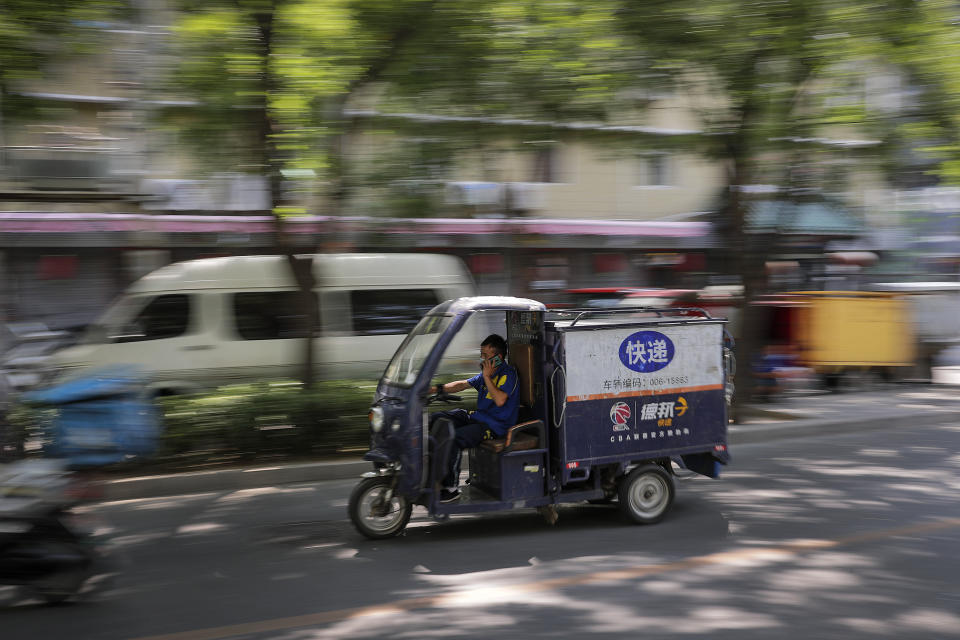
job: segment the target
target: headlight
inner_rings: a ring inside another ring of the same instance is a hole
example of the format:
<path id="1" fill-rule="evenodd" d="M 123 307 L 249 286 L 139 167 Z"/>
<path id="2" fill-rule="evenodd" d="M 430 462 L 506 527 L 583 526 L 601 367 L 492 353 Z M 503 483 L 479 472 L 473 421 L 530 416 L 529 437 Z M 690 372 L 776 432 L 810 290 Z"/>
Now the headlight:
<path id="1" fill-rule="evenodd" d="M 369 418 L 371 426 L 374 432 L 379 432 L 383 427 L 384 416 L 382 407 L 373 407 L 369 414 Z"/>
<path id="2" fill-rule="evenodd" d="M 391 426 L 391 430 L 395 432 L 400 430 L 401 426 L 401 422 L 399 418 L 396 418 L 392 421 Z"/>

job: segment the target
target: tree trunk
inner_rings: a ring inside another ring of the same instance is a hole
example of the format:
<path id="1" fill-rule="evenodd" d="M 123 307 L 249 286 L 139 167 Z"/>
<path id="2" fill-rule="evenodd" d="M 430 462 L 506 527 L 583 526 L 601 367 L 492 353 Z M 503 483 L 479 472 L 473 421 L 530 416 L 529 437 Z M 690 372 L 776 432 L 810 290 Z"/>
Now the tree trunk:
<path id="1" fill-rule="evenodd" d="M 271 116 L 269 108 L 269 97 L 277 88 L 270 64 L 272 49 L 273 23 L 277 5 L 270 2 L 254 14 L 260 36 L 261 74 L 261 92 L 259 108 L 255 111 L 256 125 L 259 138 L 258 143 L 262 153 L 261 161 L 269 181 L 271 208 L 275 223 L 276 254 L 285 256 L 298 290 L 299 315 L 304 319 L 302 328 L 304 348 L 300 378 L 304 389 L 312 389 L 315 379 L 314 338 L 318 324 L 318 301 L 314 293 L 313 259 L 316 243 L 312 241 L 302 248 L 306 252 L 298 256 L 297 247 L 284 216 L 288 198 L 284 188 L 282 172 L 283 161 L 274 139 L 279 126 Z"/>

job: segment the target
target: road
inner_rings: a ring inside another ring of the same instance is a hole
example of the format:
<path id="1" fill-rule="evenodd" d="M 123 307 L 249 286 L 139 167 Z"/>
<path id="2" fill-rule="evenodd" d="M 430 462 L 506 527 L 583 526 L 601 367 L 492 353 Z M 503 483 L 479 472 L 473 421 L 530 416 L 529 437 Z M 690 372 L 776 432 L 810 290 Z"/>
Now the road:
<path id="1" fill-rule="evenodd" d="M 23 602 L 10 592 L 0 614 L 3 640 L 46 638 L 204 640 L 224 638 L 267 639 L 565 637 L 737 638 L 947 638 L 960 636 L 960 501 L 960 423 L 927 426 L 891 425 L 884 430 L 741 446 L 733 451 L 734 461 L 721 479 L 680 479 L 674 508 L 664 523 L 643 527 L 624 524 L 615 508 L 585 504 L 561 508 L 559 524 L 551 528 L 535 512 L 519 512 L 433 523 L 418 509 L 404 537 L 376 543 L 355 534 L 344 513 L 352 480 L 99 504 L 85 513 L 105 526 L 118 576 L 111 587 L 77 604 L 51 608 Z"/>

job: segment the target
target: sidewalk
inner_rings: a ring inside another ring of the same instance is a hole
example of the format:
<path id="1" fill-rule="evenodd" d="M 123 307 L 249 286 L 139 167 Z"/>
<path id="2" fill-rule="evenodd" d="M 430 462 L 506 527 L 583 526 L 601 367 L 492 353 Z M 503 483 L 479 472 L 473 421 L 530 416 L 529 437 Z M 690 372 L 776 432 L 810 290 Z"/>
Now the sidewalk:
<path id="1" fill-rule="evenodd" d="M 836 393 L 797 392 L 780 397 L 773 402 L 748 406 L 743 423 L 729 426 L 728 442 L 732 449 L 738 445 L 784 439 L 873 429 L 904 428 L 954 419 L 960 421 L 960 388 L 950 385 L 896 384 L 858 392 Z M 228 491 L 280 484 L 354 478 L 373 468 L 368 461 L 356 460 L 291 464 L 177 474 L 134 477 L 108 481 L 103 488 L 103 500 L 119 500 L 216 491 Z"/>

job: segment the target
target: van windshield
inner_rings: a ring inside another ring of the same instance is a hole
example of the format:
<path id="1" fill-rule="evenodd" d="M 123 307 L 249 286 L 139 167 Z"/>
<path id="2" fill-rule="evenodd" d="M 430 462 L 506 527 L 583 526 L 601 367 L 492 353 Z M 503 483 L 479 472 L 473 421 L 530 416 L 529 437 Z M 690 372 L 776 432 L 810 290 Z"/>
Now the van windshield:
<path id="1" fill-rule="evenodd" d="M 384 375 L 384 380 L 391 384 L 403 387 L 411 387 L 416 380 L 428 356 L 442 334 L 453 320 L 453 316 L 429 315 L 422 318 L 416 326 L 408 335 L 395 354 L 386 369 Z"/>
<path id="2" fill-rule="evenodd" d="M 110 336 L 118 333 L 123 326 L 129 323 L 146 303 L 148 298 L 141 296 L 122 296 L 113 303 L 96 321 L 89 326 L 81 340 L 82 344 L 101 344 L 107 342 Z"/>

